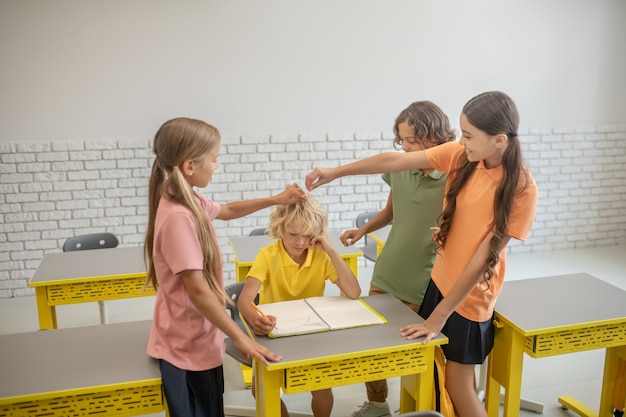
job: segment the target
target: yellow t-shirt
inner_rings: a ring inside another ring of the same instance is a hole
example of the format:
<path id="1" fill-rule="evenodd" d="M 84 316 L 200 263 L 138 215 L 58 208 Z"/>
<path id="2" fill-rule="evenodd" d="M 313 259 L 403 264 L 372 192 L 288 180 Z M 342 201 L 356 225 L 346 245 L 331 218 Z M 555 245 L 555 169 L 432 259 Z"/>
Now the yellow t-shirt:
<path id="1" fill-rule="evenodd" d="M 261 249 L 257 255 L 247 276 L 261 280 L 259 299 L 260 304 L 292 300 L 324 295 L 325 281 L 329 278 L 333 283 L 337 280 L 338 274 L 328 254 L 322 250 L 317 248 L 308 249 L 306 260 L 301 267 L 291 259 L 285 250 L 281 239 Z"/>
<path id="2" fill-rule="evenodd" d="M 444 249 L 438 251 L 431 277 L 445 298 L 457 281 L 481 243 L 489 232 L 493 217 L 493 208 L 496 189 L 503 175 L 502 166 L 491 169 L 486 168 L 481 160 L 463 188 L 458 194 L 454 216 Z M 482 322 L 490 319 L 504 279 L 506 262 L 506 248 L 500 252 L 500 262 L 494 269 L 494 275 L 488 286 L 482 280 L 457 308 L 455 312 L 472 321 Z M 526 240 L 535 217 L 538 191 L 530 172 L 526 172 L 528 179 L 521 177 L 518 186 L 518 191 L 513 200 L 506 233 L 515 239 Z M 439 146 L 427 149 L 425 155 L 430 164 L 439 171 L 448 173 L 459 165 L 459 161 L 466 159 L 464 146 L 457 142 L 451 142 Z M 446 193 L 454 176 L 449 174 Z M 520 189 L 526 184 L 525 190 Z"/>

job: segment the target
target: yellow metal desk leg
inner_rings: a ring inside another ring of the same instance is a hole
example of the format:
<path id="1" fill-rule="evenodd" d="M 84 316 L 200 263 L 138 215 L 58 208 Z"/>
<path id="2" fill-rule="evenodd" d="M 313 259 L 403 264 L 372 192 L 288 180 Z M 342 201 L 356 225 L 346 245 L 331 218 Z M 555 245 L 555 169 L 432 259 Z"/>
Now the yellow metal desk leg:
<path id="1" fill-rule="evenodd" d="M 268 372 L 266 367 L 253 360 L 253 365 L 256 377 L 255 383 L 256 407 L 256 413 L 257 417 L 275 417 L 281 415 L 280 398 L 280 378 L 281 370 Z"/>
<path id="2" fill-rule="evenodd" d="M 613 415 L 614 392 L 615 386 L 618 376 L 618 372 L 620 360 L 626 361 L 626 346 L 621 346 L 617 347 L 610 347 L 606 349 L 604 370 L 599 413 L 601 417 Z M 622 397 L 621 402 L 623 405 L 626 400 Z"/>
<path id="3" fill-rule="evenodd" d="M 499 413 L 500 393 L 500 387 L 505 387 L 504 406 L 504 417 L 518 417 L 520 408 L 522 373 L 524 350 L 524 337 L 505 324 L 503 328 L 496 328 L 495 334 L 494 347 L 489 356 L 487 387 L 485 401 L 487 413 L 490 417 L 498 417 Z"/>
<path id="4" fill-rule="evenodd" d="M 428 347 L 425 352 L 425 363 L 429 364 L 425 370 L 418 374 L 401 376 L 400 401 L 400 412 L 403 413 L 412 411 L 429 410 L 433 409 L 432 399 L 434 367 L 434 347 Z"/>
<path id="5" fill-rule="evenodd" d="M 242 266 L 237 263 L 236 263 L 235 267 L 236 273 L 236 282 L 240 282 L 245 281 L 245 280 L 250 269 L 250 266 Z"/>
<path id="6" fill-rule="evenodd" d="M 252 368 L 249 367 L 243 364 L 240 364 L 242 372 L 243 380 L 245 388 L 250 388 L 252 384 Z"/>
<path id="7" fill-rule="evenodd" d="M 602 388 L 601 394 L 599 414 L 584 404 L 570 396 L 562 396 L 558 398 L 558 402 L 564 407 L 583 417 L 609 417 L 613 416 L 613 397 L 620 357 L 624 360 L 626 359 L 626 346 L 621 346 L 617 347 L 610 347 L 606 349 Z"/>
<path id="8" fill-rule="evenodd" d="M 47 289 L 46 287 L 36 287 L 36 298 L 40 330 L 49 330 L 57 328 L 57 322 L 55 306 L 51 306 L 48 304 Z"/>
<path id="9" fill-rule="evenodd" d="M 356 277 L 358 278 L 358 258 L 355 254 L 355 256 L 352 256 L 344 258 L 343 257 L 344 261 Z"/>

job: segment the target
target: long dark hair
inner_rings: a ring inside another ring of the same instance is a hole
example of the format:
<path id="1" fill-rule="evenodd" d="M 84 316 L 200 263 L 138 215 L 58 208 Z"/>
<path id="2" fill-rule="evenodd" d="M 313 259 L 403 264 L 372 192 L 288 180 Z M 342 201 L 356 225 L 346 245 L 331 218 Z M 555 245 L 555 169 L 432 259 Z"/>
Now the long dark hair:
<path id="1" fill-rule="evenodd" d="M 507 231 L 510 213 L 514 196 L 524 188 L 528 182 L 527 171 L 524 163 L 517 131 L 519 126 L 519 115 L 516 105 L 510 97 L 504 93 L 496 91 L 483 93 L 473 98 L 465 104 L 462 111 L 469 122 L 475 127 L 490 135 L 506 134 L 508 138 L 508 145 L 502 157 L 503 176 L 495 192 L 493 209 L 494 217 L 491 229 L 494 235 L 490 243 L 490 252 L 483 271 L 483 278 L 487 285 L 493 276 L 495 267 L 499 261 L 499 255 L 501 243 Z M 479 162 L 470 162 L 464 153 L 459 159 L 457 167 L 452 172 L 453 178 L 446 194 L 446 206 L 440 217 L 440 231 L 438 235 L 438 248 L 444 248 L 456 207 L 456 198 Z M 520 182 L 522 176 L 526 179 L 521 185 Z"/>

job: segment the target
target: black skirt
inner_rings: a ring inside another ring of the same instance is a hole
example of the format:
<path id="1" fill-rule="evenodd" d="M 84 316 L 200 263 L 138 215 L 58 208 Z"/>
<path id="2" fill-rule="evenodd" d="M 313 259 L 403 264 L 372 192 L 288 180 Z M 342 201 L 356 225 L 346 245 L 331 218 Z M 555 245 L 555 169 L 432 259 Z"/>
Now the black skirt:
<path id="1" fill-rule="evenodd" d="M 447 359 L 462 364 L 482 364 L 492 349 L 494 340 L 494 332 L 493 317 L 485 322 L 475 322 L 467 319 L 460 315 L 455 311 L 448 319 L 441 332 L 449 338 L 449 344 L 441 345 Z M 441 301 L 444 298 L 431 278 L 419 311 L 419 315 L 424 318 L 428 318 L 435 308 Z"/>

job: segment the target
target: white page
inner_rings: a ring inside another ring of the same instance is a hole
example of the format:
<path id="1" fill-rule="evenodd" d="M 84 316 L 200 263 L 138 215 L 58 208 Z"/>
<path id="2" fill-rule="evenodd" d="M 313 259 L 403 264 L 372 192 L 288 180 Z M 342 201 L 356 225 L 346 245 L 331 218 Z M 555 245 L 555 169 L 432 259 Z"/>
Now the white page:
<path id="1" fill-rule="evenodd" d="M 324 297 L 313 297 L 306 300 L 326 322 L 332 330 L 338 329 L 354 327 L 377 324 L 381 324 L 386 321 L 377 314 L 360 299 L 353 300 L 342 296 L 328 296 Z"/>
<path id="2" fill-rule="evenodd" d="M 303 298 L 302 299 L 280 302 L 259 305 L 259 308 L 267 315 L 271 315 L 276 317 L 276 326 L 269 336 L 276 337 L 288 335 L 309 333 L 329 330 L 328 326 L 320 318 L 306 302 Z"/>

